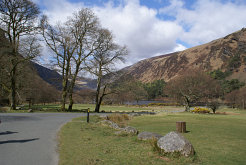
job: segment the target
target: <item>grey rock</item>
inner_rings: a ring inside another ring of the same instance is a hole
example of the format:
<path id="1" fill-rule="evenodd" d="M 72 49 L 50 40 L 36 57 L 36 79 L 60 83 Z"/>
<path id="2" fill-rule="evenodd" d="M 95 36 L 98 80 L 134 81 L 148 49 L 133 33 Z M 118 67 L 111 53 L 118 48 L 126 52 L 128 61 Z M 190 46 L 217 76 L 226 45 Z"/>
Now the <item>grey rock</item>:
<path id="1" fill-rule="evenodd" d="M 137 135 L 138 134 L 138 130 L 137 129 L 133 127 L 128 126 L 124 128 L 123 131 L 129 134 L 133 134 Z"/>
<path id="2" fill-rule="evenodd" d="M 161 138 L 162 137 L 164 136 L 161 135 L 156 133 L 148 132 L 142 132 L 138 134 L 138 139 L 141 140 L 146 140 L 157 139 L 157 140 Z"/>
<path id="3" fill-rule="evenodd" d="M 139 113 L 129 113 L 131 114 L 127 114 L 131 117 L 141 116 L 141 114 Z"/>
<path id="4" fill-rule="evenodd" d="M 31 109 L 29 109 L 28 112 L 30 113 L 35 112 Z"/>
<path id="5" fill-rule="evenodd" d="M 116 135 L 126 135 L 128 134 L 124 131 L 123 127 L 121 130 L 114 133 Z"/>
<path id="6" fill-rule="evenodd" d="M 194 149 L 191 143 L 180 134 L 176 132 L 171 132 L 167 134 L 163 137 L 161 138 L 157 141 L 157 146 L 161 149 L 166 153 L 171 153 L 178 152 L 182 155 L 186 156 L 187 157 L 191 155 L 194 155 L 195 153 Z"/>
<path id="7" fill-rule="evenodd" d="M 123 129 L 119 127 L 118 124 L 115 123 L 109 120 L 104 120 L 100 122 L 102 125 L 106 125 L 114 129 L 120 130 Z"/>
<path id="8" fill-rule="evenodd" d="M 100 118 L 104 119 L 108 119 L 108 115 L 102 114 L 104 115 L 99 115 Z"/>

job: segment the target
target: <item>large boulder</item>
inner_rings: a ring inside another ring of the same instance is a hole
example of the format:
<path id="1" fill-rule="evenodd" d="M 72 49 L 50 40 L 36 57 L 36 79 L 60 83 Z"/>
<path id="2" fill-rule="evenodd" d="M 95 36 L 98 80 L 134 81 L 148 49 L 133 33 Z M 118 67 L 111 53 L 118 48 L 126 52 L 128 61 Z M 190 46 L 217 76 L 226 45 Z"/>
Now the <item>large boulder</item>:
<path id="1" fill-rule="evenodd" d="M 156 133 L 148 132 L 142 132 L 138 134 L 138 139 L 141 140 L 148 140 L 155 139 L 157 140 L 164 136 L 161 135 Z"/>
<path id="2" fill-rule="evenodd" d="M 165 152 L 163 153 L 176 153 L 176 152 L 187 157 L 191 155 L 194 155 L 195 152 L 193 147 L 191 143 L 180 134 L 176 132 L 171 132 L 167 134 L 164 137 L 160 138 L 157 142 L 157 146 Z"/>

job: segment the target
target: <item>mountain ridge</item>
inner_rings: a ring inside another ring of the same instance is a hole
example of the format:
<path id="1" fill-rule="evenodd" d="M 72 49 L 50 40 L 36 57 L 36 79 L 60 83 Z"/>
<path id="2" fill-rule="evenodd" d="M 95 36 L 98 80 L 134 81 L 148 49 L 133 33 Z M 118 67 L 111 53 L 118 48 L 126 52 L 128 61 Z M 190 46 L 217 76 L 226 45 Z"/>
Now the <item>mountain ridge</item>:
<path id="1" fill-rule="evenodd" d="M 212 41 L 208 43 L 190 48 L 183 51 L 171 53 L 163 55 L 152 57 L 148 59 L 142 60 L 132 65 L 122 69 L 123 70 L 118 71 L 119 75 L 116 77 L 129 76 L 135 79 L 142 82 L 151 82 L 157 80 L 164 79 L 165 81 L 169 81 L 174 78 L 180 75 L 183 71 L 191 69 L 199 69 L 208 72 L 215 70 L 220 70 L 224 72 L 229 71 L 232 73 L 229 79 L 236 78 L 242 81 L 246 81 L 246 28 L 242 28 L 242 29 L 226 36 Z"/>

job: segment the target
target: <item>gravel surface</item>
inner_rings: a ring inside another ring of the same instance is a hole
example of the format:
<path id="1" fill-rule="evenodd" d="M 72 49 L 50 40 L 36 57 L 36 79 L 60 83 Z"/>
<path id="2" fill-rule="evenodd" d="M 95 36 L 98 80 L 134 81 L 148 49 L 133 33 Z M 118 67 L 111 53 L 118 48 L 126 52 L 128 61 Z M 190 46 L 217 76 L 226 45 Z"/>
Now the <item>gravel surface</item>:
<path id="1" fill-rule="evenodd" d="M 54 165 L 58 164 L 57 144 L 56 135 L 62 125 L 69 121 L 73 118 L 81 116 L 85 114 L 77 113 L 5 113 L 0 115 L 0 121 L 1 119 L 0 128 L 0 165 Z"/>

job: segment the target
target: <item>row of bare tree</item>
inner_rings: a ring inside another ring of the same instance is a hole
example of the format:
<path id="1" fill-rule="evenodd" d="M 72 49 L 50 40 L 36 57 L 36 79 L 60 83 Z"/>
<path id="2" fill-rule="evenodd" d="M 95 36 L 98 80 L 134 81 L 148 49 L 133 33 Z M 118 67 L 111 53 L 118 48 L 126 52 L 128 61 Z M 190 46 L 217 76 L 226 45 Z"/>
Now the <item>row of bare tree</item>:
<path id="1" fill-rule="evenodd" d="M 62 91 L 61 95 L 62 101 L 61 110 L 64 111 L 65 107 L 66 99 L 69 98 L 69 106 L 68 110 L 72 110 L 74 89 L 78 75 L 82 70 L 86 71 L 93 75 L 97 78 L 96 103 L 96 107 L 95 111 L 98 112 L 107 87 L 106 83 L 102 84 L 102 76 L 112 71 L 114 63 L 119 61 L 123 61 L 126 54 L 127 56 L 127 49 L 115 43 L 112 33 L 109 30 L 102 28 L 98 19 L 91 9 L 82 9 L 75 13 L 63 23 L 59 23 L 53 26 L 49 22 L 47 16 L 43 15 L 39 21 L 40 11 L 36 4 L 29 0 L 0 0 L 0 25 L 8 44 L 3 51 L 0 58 L 9 60 L 8 67 L 1 66 L 1 70 L 5 71 L 10 78 L 8 82 L 0 81 L 1 88 L 6 88 L 6 91 L 11 92 L 11 108 L 16 110 L 16 97 L 18 81 L 17 78 L 17 74 L 22 71 L 20 66 L 26 62 L 32 60 L 40 54 L 40 44 L 41 36 L 54 55 L 56 64 L 58 70 L 62 75 Z M 3 57 L 7 55 L 7 59 Z M 10 83 L 10 85 L 5 84 Z"/>
<path id="2" fill-rule="evenodd" d="M 113 39 L 112 33 L 108 30 L 101 27 L 98 19 L 95 15 L 91 10 L 86 8 L 87 9 L 82 9 L 75 13 L 64 23 L 53 26 L 50 25 L 46 16 L 42 16 L 41 23 L 42 34 L 46 42 L 50 49 L 54 52 L 56 59 L 57 64 L 60 69 L 63 78 L 62 87 L 62 101 L 61 110 L 65 110 L 66 97 L 69 97 L 69 105 L 68 110 L 72 110 L 73 102 L 73 97 L 74 89 L 77 77 L 80 71 L 85 70 L 92 74 L 97 78 L 96 100 L 96 106 L 95 111 L 98 112 L 103 98 L 106 94 L 105 92 L 108 84 L 102 84 L 102 76 L 112 71 L 112 69 L 115 62 L 124 60 L 124 56 L 127 55 L 127 51 L 126 47 L 122 47 L 115 43 Z"/>

